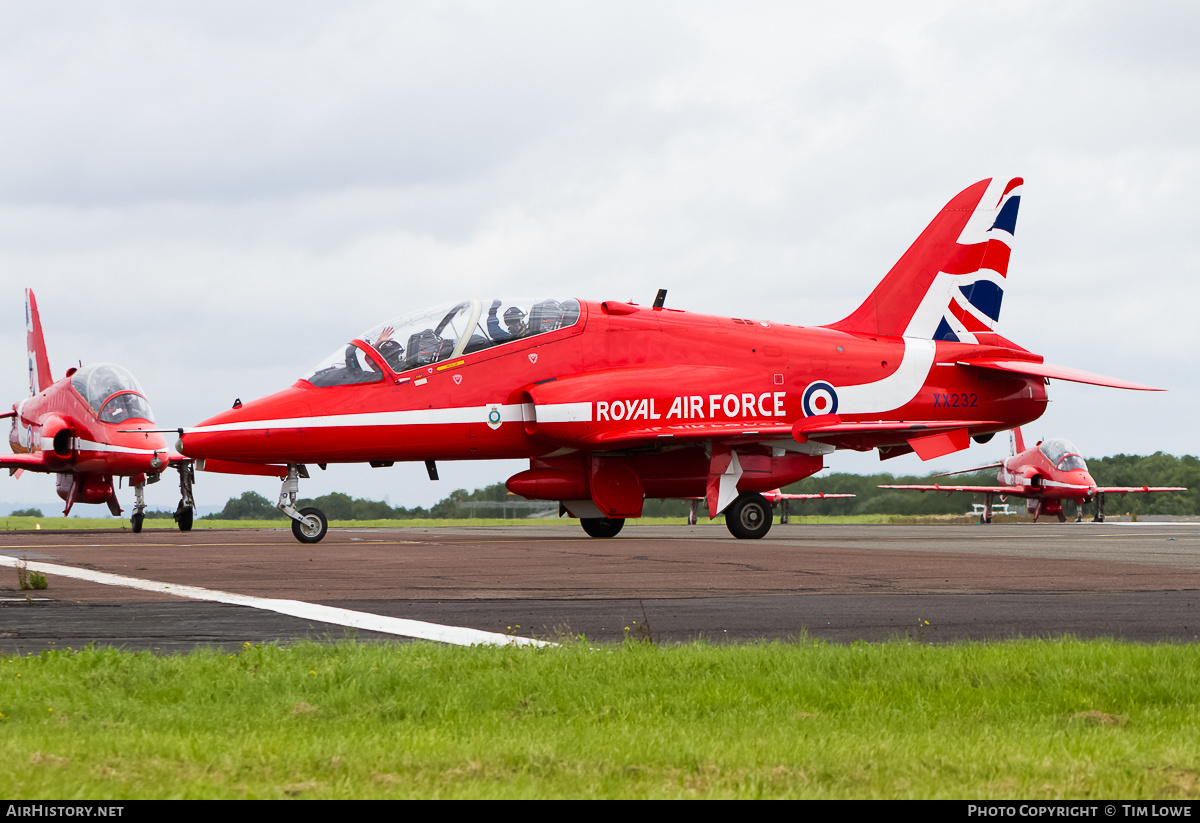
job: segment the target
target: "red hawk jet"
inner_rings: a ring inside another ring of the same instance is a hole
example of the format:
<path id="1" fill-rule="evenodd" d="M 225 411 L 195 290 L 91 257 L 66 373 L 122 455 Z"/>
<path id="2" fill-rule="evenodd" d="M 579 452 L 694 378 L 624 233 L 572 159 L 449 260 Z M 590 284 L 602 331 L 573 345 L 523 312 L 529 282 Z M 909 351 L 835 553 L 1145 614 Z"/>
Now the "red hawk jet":
<path id="1" fill-rule="evenodd" d="M 141 532 L 144 519 L 144 487 L 157 481 L 164 470 L 171 466 L 180 472 L 181 499 L 174 517 L 181 531 L 192 529 L 194 506 L 192 495 L 193 463 L 168 446 L 159 431 L 154 430 L 153 415 L 139 383 L 127 369 L 109 362 L 68 369 L 64 378 L 55 382 L 51 375 L 35 295 L 26 289 L 26 320 L 30 397 L 15 403 L 12 410 L 0 416 L 13 419 L 9 439 L 14 455 L 0 458 L 0 466 L 16 476 L 26 470 L 57 474 L 57 493 L 66 503 L 63 515 L 68 515 L 75 503 L 106 504 L 115 517 L 122 513 L 114 488 L 114 478 L 126 477 L 134 488 L 135 502 L 131 523 L 133 532 Z M 285 476 L 283 468 L 246 464 L 240 466 L 214 461 L 209 470 L 235 473 Z"/>
<path id="2" fill-rule="evenodd" d="M 952 492 L 968 492 L 985 496 L 982 522 L 991 523 L 991 501 L 993 496 L 1026 498 L 1028 510 L 1035 522 L 1041 514 L 1054 515 L 1061 522 L 1065 521 L 1064 502 L 1073 500 L 1076 504 L 1076 522 L 1082 521 L 1082 504 L 1096 500 L 1095 522 L 1104 522 L 1103 508 L 1106 494 L 1118 494 L 1187 491 L 1186 487 L 1101 487 L 1094 481 L 1076 447 L 1068 440 L 1057 438 L 1040 441 L 1033 448 L 1026 448 L 1020 427 L 1013 430 L 1011 456 L 1001 462 L 949 474 L 959 474 L 993 468 L 999 468 L 997 478 L 1002 486 L 880 485 L 885 489 Z"/>
<path id="3" fill-rule="evenodd" d="M 665 308 L 663 291 L 651 306 L 548 296 L 543 299 L 466 299 L 396 317 L 363 332 L 283 391 L 217 414 L 182 434 L 179 449 L 195 458 L 288 464 L 279 502 L 300 541 L 316 542 L 326 533 L 325 517 L 317 509 L 296 510 L 294 504 L 307 464 L 424 461 L 433 479 L 437 460 L 528 458 L 531 466 L 508 480 L 508 489 L 528 498 L 558 501 L 594 537 L 612 537 L 628 518 L 641 516 L 644 498 L 707 498 L 710 517 L 722 512 L 735 537 L 760 538 L 771 528 L 770 504 L 761 494 L 816 473 L 835 449 L 878 450 L 883 458 L 915 451 L 924 460 L 950 453 L 1041 416 L 1047 403 L 1046 377 L 1139 390 L 1148 387 L 1047 363 L 996 332 L 1022 188 L 1020 178 L 975 183 L 948 203 L 858 309 L 838 323 L 818 327 L 700 314 Z"/>

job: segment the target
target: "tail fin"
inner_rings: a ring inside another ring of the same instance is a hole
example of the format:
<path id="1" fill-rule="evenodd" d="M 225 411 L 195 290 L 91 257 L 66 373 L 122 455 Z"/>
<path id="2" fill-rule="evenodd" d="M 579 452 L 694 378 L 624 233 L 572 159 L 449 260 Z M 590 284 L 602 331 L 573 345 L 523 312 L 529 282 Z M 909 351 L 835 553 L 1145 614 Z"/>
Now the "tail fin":
<path id="1" fill-rule="evenodd" d="M 1026 448 L 1023 437 L 1023 434 L 1020 427 L 1015 427 L 1012 431 L 1013 436 L 1012 445 L 1012 453 L 1015 455 L 1024 452 Z"/>
<path id="2" fill-rule="evenodd" d="M 840 331 L 915 337 L 971 343 L 999 341 L 996 331 L 1023 183 L 1022 178 L 1013 178 L 1002 186 L 990 178 L 973 185 L 951 199 L 857 310 L 839 322 L 827 326 Z"/>
<path id="3" fill-rule="evenodd" d="M 40 319 L 34 294 L 31 289 L 26 289 L 26 317 L 28 364 L 31 395 L 35 395 L 53 384 Z"/>

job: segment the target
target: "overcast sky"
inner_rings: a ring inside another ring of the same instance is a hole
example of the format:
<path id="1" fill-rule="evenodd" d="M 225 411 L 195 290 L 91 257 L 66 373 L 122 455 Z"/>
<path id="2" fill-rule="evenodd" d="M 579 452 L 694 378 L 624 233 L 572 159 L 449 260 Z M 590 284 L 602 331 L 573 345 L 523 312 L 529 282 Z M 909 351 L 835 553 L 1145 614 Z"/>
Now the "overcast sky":
<path id="1" fill-rule="evenodd" d="M 398 313 L 481 293 L 556 294 L 647 302 L 663 287 L 673 308 L 800 324 L 832 323 L 854 309 L 947 200 L 977 179 L 1021 175 L 1026 181 L 1000 331 L 1053 362 L 1164 386 L 1158 395 L 1053 382 L 1050 409 L 1028 434 L 1070 437 L 1087 457 L 1123 453 L 1200 454 L 1196 426 L 1200 235 L 1193 192 L 1200 182 L 1200 7 L 1193 3 L 1119 3 L 471 2 L 0 2 L 0 397 L 6 405 L 27 395 L 22 288 L 37 291 L 54 377 L 76 362 L 117 361 L 138 375 L 163 426 L 190 426 L 232 404 L 283 389 L 349 338 Z M 336 490 L 406 506 L 429 505 L 455 489 L 502 481 L 526 463 L 440 464 L 442 481 L 430 483 L 420 464 L 384 469 L 333 467 L 301 485 L 305 497 Z M 831 471 L 910 473 L 967 467 L 1001 457 L 1006 437 L 932 463 L 839 452 L 826 460 Z M 197 502 L 215 506 L 248 488 L 275 499 L 276 480 L 201 476 Z M 0 478 L 0 501 L 53 501 L 51 477 Z M 162 484 L 147 492 L 150 505 L 173 509 L 178 493 Z"/>

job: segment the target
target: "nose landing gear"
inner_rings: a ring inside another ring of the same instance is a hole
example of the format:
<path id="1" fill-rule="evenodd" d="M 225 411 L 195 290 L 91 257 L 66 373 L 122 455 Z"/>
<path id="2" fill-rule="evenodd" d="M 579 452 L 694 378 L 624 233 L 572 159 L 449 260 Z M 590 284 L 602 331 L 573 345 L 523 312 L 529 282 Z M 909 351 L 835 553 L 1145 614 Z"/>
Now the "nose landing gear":
<path id="1" fill-rule="evenodd" d="M 309 478 L 306 466 L 298 464 L 289 464 L 287 474 L 283 482 L 277 507 L 292 519 L 292 532 L 299 542 L 311 544 L 319 542 L 325 537 L 328 527 L 327 518 L 319 509 L 311 507 L 297 510 L 294 505 L 297 499 L 299 478 Z"/>

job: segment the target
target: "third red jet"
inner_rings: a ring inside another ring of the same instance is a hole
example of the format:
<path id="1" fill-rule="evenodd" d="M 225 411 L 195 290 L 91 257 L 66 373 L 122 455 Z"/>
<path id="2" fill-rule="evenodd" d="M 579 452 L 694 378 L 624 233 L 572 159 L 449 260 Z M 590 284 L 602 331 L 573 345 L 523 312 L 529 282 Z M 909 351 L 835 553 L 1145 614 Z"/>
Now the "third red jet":
<path id="1" fill-rule="evenodd" d="M 508 479 L 508 489 L 527 498 L 558 501 L 594 537 L 611 537 L 652 498 L 707 498 L 710 516 L 723 512 L 734 536 L 759 539 L 771 526 L 770 504 L 762 494 L 816 473 L 835 449 L 878 450 L 883 458 L 915 451 L 924 460 L 957 451 L 1040 417 L 1047 403 L 1046 377 L 1131 389 L 1149 387 L 1051 364 L 996 332 L 1023 184 L 1017 178 L 976 182 L 947 204 L 857 310 L 839 322 L 813 328 L 751 318 L 708 316 L 665 307 L 661 296 L 652 306 L 545 295 L 535 299 L 461 296 L 439 307 L 405 313 L 363 331 L 283 391 L 217 414 L 183 433 L 180 448 L 189 457 L 289 465 L 279 501 L 299 540 L 315 543 L 326 534 L 325 516 L 317 509 L 295 509 L 299 482 L 311 464 L 366 462 L 381 468 L 399 461 L 424 461 L 433 479 L 437 460 L 529 459 L 529 468 Z"/>
<path id="2" fill-rule="evenodd" d="M 1036 522 L 1040 514 L 1055 515 L 1061 523 L 1067 519 L 1062 505 L 1068 500 L 1076 503 L 1077 521 L 1082 520 L 1082 504 L 1096 500 L 1095 522 L 1104 522 L 1103 507 L 1106 494 L 1118 494 L 1187 491 L 1186 487 L 1101 487 L 1094 481 L 1076 447 L 1068 440 L 1057 438 L 1040 441 L 1034 447 L 1026 448 L 1020 427 L 1013 431 L 1012 455 L 1002 462 L 978 467 L 967 471 L 1000 468 L 997 477 L 1002 486 L 881 485 L 880 488 L 924 491 L 967 492 L 984 495 L 983 522 L 991 522 L 991 500 L 993 496 L 1026 498 L 1028 511 Z"/>

